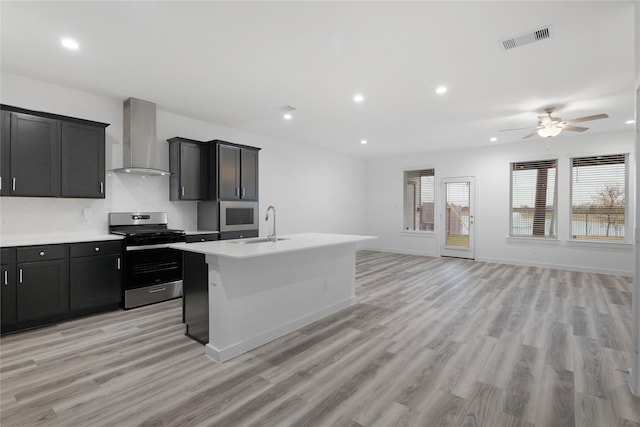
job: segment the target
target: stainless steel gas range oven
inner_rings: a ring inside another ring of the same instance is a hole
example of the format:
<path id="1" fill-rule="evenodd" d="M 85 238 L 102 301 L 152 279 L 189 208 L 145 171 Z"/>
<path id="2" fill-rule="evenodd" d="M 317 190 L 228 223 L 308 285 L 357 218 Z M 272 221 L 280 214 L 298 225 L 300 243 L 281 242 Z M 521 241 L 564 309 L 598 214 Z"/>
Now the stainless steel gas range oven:
<path id="1" fill-rule="evenodd" d="M 186 241 L 184 230 L 174 230 L 168 228 L 168 215 L 164 212 L 134 212 L 124 213 L 109 213 L 109 233 L 125 236 L 125 248 L 124 267 L 125 273 L 123 306 L 127 309 L 158 302 L 182 296 L 182 251 L 166 247 L 171 243 Z"/>

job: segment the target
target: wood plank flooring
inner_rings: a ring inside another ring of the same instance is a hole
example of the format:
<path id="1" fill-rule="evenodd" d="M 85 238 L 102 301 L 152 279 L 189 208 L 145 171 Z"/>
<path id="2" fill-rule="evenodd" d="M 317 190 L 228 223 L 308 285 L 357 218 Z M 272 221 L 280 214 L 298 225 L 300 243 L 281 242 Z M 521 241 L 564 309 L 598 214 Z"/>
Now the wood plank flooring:
<path id="1" fill-rule="evenodd" d="M 349 308 L 220 365 L 205 356 L 203 347 L 183 335 L 180 299 L 133 310 L 107 313 L 0 338 L 0 422 L 1 426 L 297 426 L 581 426 L 640 426 L 640 400 L 629 393 L 625 374 L 631 353 L 631 282 L 629 278 L 546 269 L 365 251 L 357 253 L 357 304 Z"/>

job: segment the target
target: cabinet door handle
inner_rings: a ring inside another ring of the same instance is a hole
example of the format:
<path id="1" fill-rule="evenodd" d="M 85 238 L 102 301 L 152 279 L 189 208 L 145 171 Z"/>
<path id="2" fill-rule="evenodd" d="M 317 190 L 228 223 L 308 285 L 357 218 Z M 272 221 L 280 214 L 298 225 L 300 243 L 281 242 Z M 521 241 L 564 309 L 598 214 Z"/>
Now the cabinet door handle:
<path id="1" fill-rule="evenodd" d="M 8 270 L 5 270 L 4 273 L 4 285 L 7 286 L 8 286 Z"/>
<path id="2" fill-rule="evenodd" d="M 181 188 L 181 194 L 184 198 L 185 194 L 185 189 L 183 185 Z"/>
<path id="3" fill-rule="evenodd" d="M 245 189 L 243 186 L 242 191 L 242 197 L 245 197 L 246 191 L 245 193 Z"/>
<path id="4" fill-rule="evenodd" d="M 12 179 L 12 190 L 15 191 L 16 189 L 16 179 L 14 176 Z"/>
<path id="5" fill-rule="evenodd" d="M 2 190 L 2 178 L 0 175 L 0 190 Z"/>
<path id="6" fill-rule="evenodd" d="M 23 283 L 23 269 L 21 269 L 23 268 L 19 269 L 19 283 Z"/>
<path id="7" fill-rule="evenodd" d="M 100 249 L 99 247 L 95 247 L 94 249 L 97 253 L 98 251 L 99 253 Z"/>
<path id="8" fill-rule="evenodd" d="M 119 256 L 117 259 L 117 269 L 120 270 L 121 268 L 121 259 Z"/>
<path id="9" fill-rule="evenodd" d="M 100 193 L 103 194 L 104 194 L 104 182 L 100 182 Z"/>
<path id="10" fill-rule="evenodd" d="M 43 252 L 42 250 L 39 254 L 40 256 L 44 256 L 45 254 L 44 250 Z"/>
<path id="11" fill-rule="evenodd" d="M 238 197 L 239 197 L 239 188 L 236 187 L 235 190 L 235 196 Z"/>

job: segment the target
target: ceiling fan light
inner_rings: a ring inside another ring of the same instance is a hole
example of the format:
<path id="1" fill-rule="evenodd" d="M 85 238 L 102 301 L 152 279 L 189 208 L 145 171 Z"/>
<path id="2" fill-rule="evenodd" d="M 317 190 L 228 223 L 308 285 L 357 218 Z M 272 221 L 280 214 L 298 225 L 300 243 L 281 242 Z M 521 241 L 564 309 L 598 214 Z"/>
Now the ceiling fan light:
<path id="1" fill-rule="evenodd" d="M 544 137 L 553 137 L 558 135 L 562 130 L 562 128 L 554 125 L 550 126 L 546 126 L 537 130 L 537 132 L 539 136 Z"/>

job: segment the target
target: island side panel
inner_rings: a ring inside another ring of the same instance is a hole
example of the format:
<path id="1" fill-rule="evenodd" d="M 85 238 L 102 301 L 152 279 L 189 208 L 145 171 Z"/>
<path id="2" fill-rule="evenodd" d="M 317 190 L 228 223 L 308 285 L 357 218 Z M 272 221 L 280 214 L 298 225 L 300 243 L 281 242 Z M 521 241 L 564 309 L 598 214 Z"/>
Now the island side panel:
<path id="1" fill-rule="evenodd" d="M 291 332 L 349 306 L 355 303 L 355 260 L 356 244 L 345 244 L 242 259 L 207 255 L 209 269 L 209 342 L 206 347 L 207 355 L 218 361 L 223 361 Z"/>

